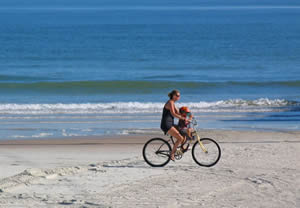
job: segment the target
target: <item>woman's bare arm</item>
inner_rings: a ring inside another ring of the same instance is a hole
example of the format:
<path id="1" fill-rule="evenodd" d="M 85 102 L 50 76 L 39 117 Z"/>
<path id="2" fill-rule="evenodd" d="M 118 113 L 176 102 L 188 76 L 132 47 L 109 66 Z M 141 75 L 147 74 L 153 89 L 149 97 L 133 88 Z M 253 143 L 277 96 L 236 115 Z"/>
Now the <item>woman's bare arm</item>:
<path id="1" fill-rule="evenodd" d="M 176 112 L 176 109 L 178 111 L 175 106 L 173 101 L 168 101 L 170 102 L 166 105 L 168 106 L 170 111 L 173 116 L 179 119 L 181 119 L 185 120 L 185 118 L 181 116 L 181 115 Z"/>
<path id="2" fill-rule="evenodd" d="M 180 115 L 178 108 L 174 105 L 175 113 L 179 115 Z"/>

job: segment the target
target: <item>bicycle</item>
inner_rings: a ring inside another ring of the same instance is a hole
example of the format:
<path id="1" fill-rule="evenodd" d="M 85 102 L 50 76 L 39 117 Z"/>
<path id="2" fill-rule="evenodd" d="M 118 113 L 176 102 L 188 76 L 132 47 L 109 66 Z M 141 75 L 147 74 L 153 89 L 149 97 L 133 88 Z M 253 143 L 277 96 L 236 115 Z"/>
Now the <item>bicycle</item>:
<path id="1" fill-rule="evenodd" d="M 189 150 L 189 146 L 191 145 L 194 140 L 195 142 L 192 148 L 192 158 L 198 165 L 206 167 L 210 167 L 215 165 L 219 160 L 221 156 L 221 149 L 218 143 L 214 140 L 210 138 L 201 138 L 198 134 L 196 129 L 197 123 L 194 118 L 190 123 L 190 127 L 192 127 L 194 131 L 192 133 L 192 139 L 186 139 L 185 143 L 180 145 L 177 149 L 175 153 L 175 159 L 180 160 L 183 156 L 183 154 Z M 174 147 L 175 142 L 172 136 L 167 140 L 160 138 L 152 138 L 146 142 L 143 148 L 143 157 L 146 163 L 153 167 L 162 167 L 170 162 L 170 154 L 172 149 L 170 143 L 171 141 Z M 187 142 L 187 146 L 185 149 L 184 146 Z"/>

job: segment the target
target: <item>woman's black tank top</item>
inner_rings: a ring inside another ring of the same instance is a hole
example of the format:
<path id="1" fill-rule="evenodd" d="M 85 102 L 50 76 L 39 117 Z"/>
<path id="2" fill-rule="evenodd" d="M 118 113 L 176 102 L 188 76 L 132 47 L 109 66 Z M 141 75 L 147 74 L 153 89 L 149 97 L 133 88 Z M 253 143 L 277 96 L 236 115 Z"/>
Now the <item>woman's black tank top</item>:
<path id="1" fill-rule="evenodd" d="M 171 113 L 170 110 L 166 109 L 166 106 L 165 108 L 164 106 L 163 111 L 161 122 L 161 128 L 165 133 L 169 131 L 168 130 L 174 125 L 174 118 Z"/>

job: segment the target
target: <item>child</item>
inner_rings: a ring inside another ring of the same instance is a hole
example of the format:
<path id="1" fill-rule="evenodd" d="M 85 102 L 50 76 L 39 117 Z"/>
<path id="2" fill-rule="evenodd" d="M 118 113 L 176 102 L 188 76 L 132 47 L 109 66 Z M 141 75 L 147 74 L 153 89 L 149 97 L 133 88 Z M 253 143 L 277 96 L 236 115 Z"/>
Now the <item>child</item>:
<path id="1" fill-rule="evenodd" d="M 179 132 L 184 136 L 186 136 L 188 140 L 190 140 L 192 139 L 192 135 L 193 129 L 188 127 L 189 121 L 187 121 L 180 119 L 178 123 Z M 187 120 L 191 120 L 193 116 L 192 115 L 188 107 L 184 106 L 180 108 L 179 111 L 181 115 L 182 116 L 186 118 L 188 117 L 189 119 Z"/>

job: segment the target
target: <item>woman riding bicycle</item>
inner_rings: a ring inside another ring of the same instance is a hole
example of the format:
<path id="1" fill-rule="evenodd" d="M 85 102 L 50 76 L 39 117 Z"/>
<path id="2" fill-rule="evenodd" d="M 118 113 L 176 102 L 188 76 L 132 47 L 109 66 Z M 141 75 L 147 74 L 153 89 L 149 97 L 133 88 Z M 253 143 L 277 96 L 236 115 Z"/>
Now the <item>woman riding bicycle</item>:
<path id="1" fill-rule="evenodd" d="M 170 155 L 170 159 L 174 161 L 175 159 L 175 152 L 179 144 L 183 143 L 185 139 L 180 133 L 177 129 L 175 124 L 174 123 L 174 117 L 185 121 L 189 121 L 184 117 L 180 115 L 179 111 L 175 106 L 175 102 L 179 100 L 180 98 L 180 93 L 178 90 L 174 90 L 168 94 L 169 98 L 170 98 L 166 103 L 164 106 L 163 111 L 161 122 L 161 128 L 164 132 L 165 134 L 169 134 L 177 139 L 173 148 Z"/>

